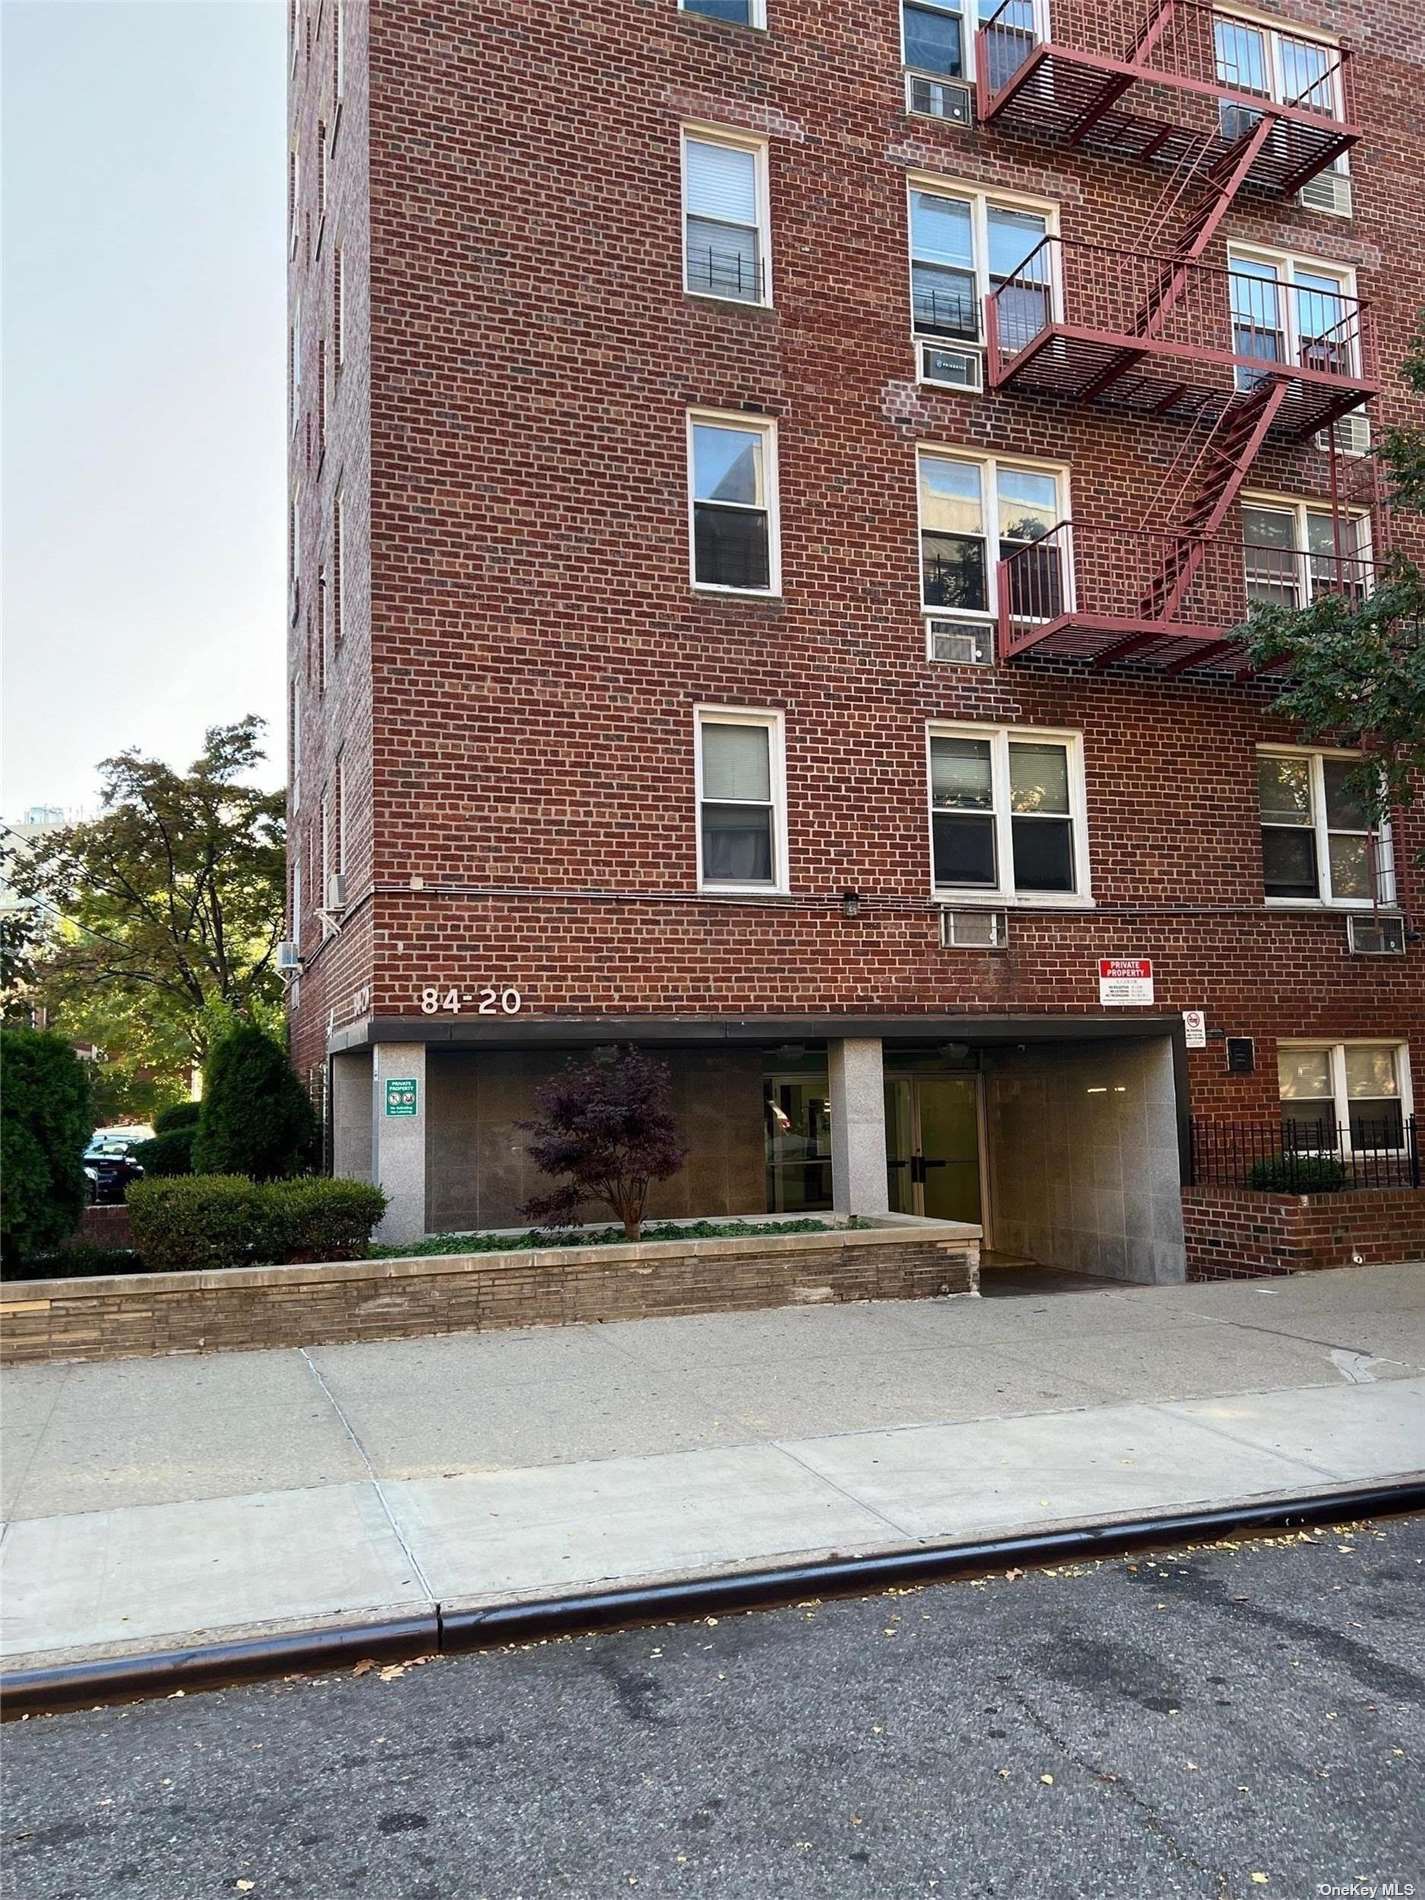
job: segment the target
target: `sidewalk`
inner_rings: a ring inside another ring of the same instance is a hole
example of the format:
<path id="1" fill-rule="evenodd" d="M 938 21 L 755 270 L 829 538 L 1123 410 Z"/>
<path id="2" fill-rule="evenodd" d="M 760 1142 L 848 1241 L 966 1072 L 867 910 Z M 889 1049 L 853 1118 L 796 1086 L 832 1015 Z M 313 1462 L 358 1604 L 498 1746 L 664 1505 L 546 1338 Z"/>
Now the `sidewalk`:
<path id="1" fill-rule="evenodd" d="M 425 1611 L 803 1558 L 853 1554 L 1388 1480 L 1425 1469 L 1425 1262 L 1258 1282 L 813 1308 L 293 1350 L 13 1369 L 4 1380 L 1 1568 L 6 1668 Z"/>

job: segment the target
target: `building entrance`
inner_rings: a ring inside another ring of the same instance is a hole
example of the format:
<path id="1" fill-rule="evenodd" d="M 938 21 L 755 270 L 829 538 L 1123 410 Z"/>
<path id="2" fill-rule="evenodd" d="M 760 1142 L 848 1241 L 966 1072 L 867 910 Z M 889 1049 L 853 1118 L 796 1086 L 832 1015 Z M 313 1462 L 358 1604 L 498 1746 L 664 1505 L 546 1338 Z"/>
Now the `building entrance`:
<path id="1" fill-rule="evenodd" d="M 982 1222 L 980 1075 L 972 1073 L 948 1074 L 926 1073 L 889 1077 L 886 1082 L 886 1127 L 889 1206 L 894 1211 L 930 1217 L 975 1222 Z"/>

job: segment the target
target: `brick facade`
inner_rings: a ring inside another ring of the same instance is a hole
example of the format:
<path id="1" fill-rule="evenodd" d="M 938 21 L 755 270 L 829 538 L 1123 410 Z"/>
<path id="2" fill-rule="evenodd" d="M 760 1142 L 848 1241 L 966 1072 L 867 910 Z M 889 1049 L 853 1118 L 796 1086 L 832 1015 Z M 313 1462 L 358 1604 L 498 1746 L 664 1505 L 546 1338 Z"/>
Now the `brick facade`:
<path id="1" fill-rule="evenodd" d="M 1425 1196 L 1420 1191 L 1380 1189 L 1311 1196 L 1278 1195 L 1217 1188 L 1186 1189 L 1183 1198 L 1189 1279 L 1211 1279 L 1259 1276 L 1425 1258 Z"/>
<path id="2" fill-rule="evenodd" d="M 766 32 L 678 12 L 674 0 L 578 0 L 555 17 L 527 3 L 300 0 L 290 126 L 302 156 L 292 294 L 302 300 L 302 407 L 292 435 L 301 550 L 289 663 L 303 683 L 300 806 L 292 811 L 293 852 L 304 857 L 303 973 L 290 998 L 298 1065 L 318 1071 L 332 1035 L 375 1016 L 420 1021 L 420 991 L 517 987 L 525 1018 L 625 1016 L 1098 1013 L 1097 957 L 1151 956 L 1160 1014 L 1202 1007 L 1213 1030 L 1256 1038 L 1256 1072 L 1228 1076 L 1220 1039 L 1188 1058 L 1193 1111 L 1241 1118 L 1275 1113 L 1277 1036 L 1408 1038 L 1425 1077 L 1425 949 L 1378 962 L 1347 956 L 1340 914 L 1264 907 L 1253 748 L 1293 736 L 1270 712 L 1271 687 L 1032 657 L 987 668 L 929 663 L 919 600 L 915 448 L 922 443 L 1040 457 L 1069 465 L 1075 517 L 1139 523 L 1181 443 L 1181 425 L 1012 392 L 968 396 L 917 384 L 909 320 L 906 185 L 913 172 L 1056 199 L 1063 234 L 1132 247 L 1163 181 L 1151 168 L 906 115 L 896 5 L 852 13 L 771 0 Z M 925 723 L 947 717 L 1081 732 L 1094 909 L 1017 909 L 1005 954 L 942 950 L 930 891 Z M 1410 4 L 1301 0 L 1289 16 L 1352 40 L 1361 141 L 1350 158 L 1356 215 L 1348 221 L 1247 194 L 1234 202 L 1206 260 L 1221 267 L 1230 238 L 1353 264 L 1377 318 L 1382 387 L 1376 426 L 1411 413 L 1399 366 L 1425 291 L 1418 236 L 1424 68 Z M 790 894 L 763 898 L 698 894 L 692 709 L 702 703 L 776 709 L 785 719 Z M 777 419 L 783 590 L 775 601 L 694 593 L 689 581 L 686 416 L 690 408 L 753 412 Z M 688 123 L 747 130 L 767 138 L 776 308 L 713 302 L 682 290 L 679 138 Z M 342 932 L 325 940 L 314 909 L 317 813 L 342 759 L 347 906 Z M 319 562 L 330 562 L 337 486 L 344 498 L 342 643 L 321 665 L 306 636 Z M 1307 498 L 1328 493 L 1328 459 L 1310 446 L 1268 448 L 1249 485 Z M 323 452 L 314 387 L 340 246 L 345 354 L 328 378 Z M 1394 838 L 1402 905 L 1420 912 L 1419 813 Z M 344 95 L 333 135 L 333 23 L 344 31 Z M 329 125 L 325 226 L 315 201 L 319 122 Z M 1424 554 L 1418 523 L 1398 519 L 1395 545 Z"/>

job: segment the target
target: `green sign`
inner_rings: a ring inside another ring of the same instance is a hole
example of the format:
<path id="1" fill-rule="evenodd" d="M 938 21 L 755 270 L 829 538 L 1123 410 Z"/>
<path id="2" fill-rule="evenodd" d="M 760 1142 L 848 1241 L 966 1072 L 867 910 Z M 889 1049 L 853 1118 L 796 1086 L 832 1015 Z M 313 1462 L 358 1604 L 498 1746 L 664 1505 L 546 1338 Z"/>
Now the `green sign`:
<path id="1" fill-rule="evenodd" d="M 385 1112 L 387 1116 L 416 1116 L 418 1082 L 413 1079 L 387 1079 L 385 1086 Z"/>

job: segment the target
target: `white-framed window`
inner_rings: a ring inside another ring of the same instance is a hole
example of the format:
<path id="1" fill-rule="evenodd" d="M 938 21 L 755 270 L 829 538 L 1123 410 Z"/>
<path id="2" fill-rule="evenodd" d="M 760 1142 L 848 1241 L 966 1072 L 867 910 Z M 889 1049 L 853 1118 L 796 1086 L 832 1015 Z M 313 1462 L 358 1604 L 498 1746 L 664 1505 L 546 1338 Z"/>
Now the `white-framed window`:
<path id="1" fill-rule="evenodd" d="M 944 898 L 1061 905 L 1091 903 L 1082 740 L 1077 732 L 934 723 L 928 729 L 928 773 L 933 893 Z"/>
<path id="2" fill-rule="evenodd" d="M 695 709 L 695 735 L 698 881 L 700 889 L 783 894 L 788 890 L 784 725 L 781 712 L 703 706 Z"/>
<path id="3" fill-rule="evenodd" d="M 298 246 L 300 227 L 300 204 L 301 180 L 300 149 L 294 144 L 289 153 L 289 255 L 295 256 Z"/>
<path id="4" fill-rule="evenodd" d="M 763 29 L 766 25 L 766 11 L 765 0 L 678 0 L 679 10 L 728 23 Z"/>
<path id="5" fill-rule="evenodd" d="M 1356 376 L 1360 369 L 1360 314 L 1354 269 L 1323 260 L 1233 244 L 1228 246 L 1227 261 L 1234 355 L 1240 357 L 1293 366 L 1339 376 Z M 1252 389 L 1261 379 L 1261 373 L 1239 364 L 1235 372 L 1238 389 Z"/>
<path id="6" fill-rule="evenodd" d="M 1339 45 L 1328 38 L 1306 37 L 1293 27 L 1213 9 L 1215 77 L 1224 86 L 1283 104 L 1319 111 L 1339 119 L 1344 117 Z M 1224 128 L 1243 130 L 1237 118 L 1227 114 L 1241 114 L 1242 108 L 1223 104 Z"/>
<path id="7" fill-rule="evenodd" d="M 1047 10 L 1043 0 L 931 0 L 902 0 L 901 20 L 903 65 L 908 73 L 935 79 L 973 80 L 976 76 L 976 29 L 995 19 L 991 80 L 1001 60 L 1011 72 L 1024 56 L 1025 48 L 1047 37 Z"/>
<path id="8" fill-rule="evenodd" d="M 334 776 L 335 825 L 334 834 L 334 870 L 339 873 L 345 873 L 347 862 L 347 810 L 344 755 L 339 754 L 336 762 Z"/>
<path id="9" fill-rule="evenodd" d="M 771 302 L 770 216 L 767 141 L 713 130 L 684 129 L 682 139 L 684 287 L 691 294 L 768 306 Z"/>
<path id="10" fill-rule="evenodd" d="M 1413 1112 L 1408 1046 L 1402 1041 L 1354 1039 L 1336 1043 L 1288 1040 L 1278 1043 L 1279 1098 L 1287 1145 L 1295 1150 L 1399 1150 L 1404 1144 L 1404 1124 Z"/>
<path id="11" fill-rule="evenodd" d="M 929 344 L 963 343 L 978 349 L 985 340 L 985 299 L 993 292 L 1000 292 L 997 306 L 1001 344 L 1012 351 L 1023 347 L 1052 319 L 1057 301 L 1051 247 L 1043 241 L 1057 232 L 1057 208 L 1052 202 L 1022 198 L 928 178 L 913 178 L 909 184 L 909 244 L 913 335 Z"/>
<path id="12" fill-rule="evenodd" d="M 323 561 L 318 570 L 319 616 L 319 676 L 320 686 L 324 688 L 327 665 L 334 652 L 332 623 L 333 617 L 333 592 L 328 564 Z"/>
<path id="13" fill-rule="evenodd" d="M 1268 904 L 1364 907 L 1393 904 L 1395 896 L 1391 840 L 1388 824 L 1374 834 L 1351 775 L 1361 766 L 1360 754 L 1263 746 L 1257 753 L 1258 793 L 1266 900 Z"/>
<path id="14" fill-rule="evenodd" d="M 995 618 L 998 604 L 998 561 L 1014 559 L 1010 572 L 1011 604 L 1018 618 L 1056 619 L 1071 603 L 1072 577 L 1067 534 L 1053 530 L 1069 518 L 1068 469 L 1061 467 L 923 446 L 917 452 L 921 605 L 927 617 L 951 615 L 988 626 Z"/>
<path id="15" fill-rule="evenodd" d="M 289 541 L 289 578 L 295 582 L 300 576 L 301 555 L 300 540 L 300 488 L 293 490 L 290 508 Z"/>
<path id="16" fill-rule="evenodd" d="M 331 856 L 332 839 L 330 798 L 325 788 L 320 798 L 318 828 L 321 872 L 321 883 L 318 903 L 324 908 L 327 900 L 327 887 L 332 867 Z"/>
<path id="17" fill-rule="evenodd" d="M 781 586 L 777 498 L 776 423 L 735 413 L 690 412 L 688 426 L 690 556 L 695 587 L 776 596 Z"/>
<path id="18" fill-rule="evenodd" d="M 1339 517 L 1328 501 L 1295 500 L 1287 497 L 1248 495 L 1241 502 L 1246 588 L 1249 602 L 1295 610 L 1305 607 L 1324 592 L 1362 601 L 1373 585 L 1370 516 L 1364 509 L 1341 510 Z"/>
<path id="19" fill-rule="evenodd" d="M 319 120 L 317 130 L 317 166 L 318 170 L 317 193 L 318 200 L 317 209 L 318 225 L 317 252 L 320 257 L 324 233 L 328 192 L 328 130 L 325 120 Z"/>

